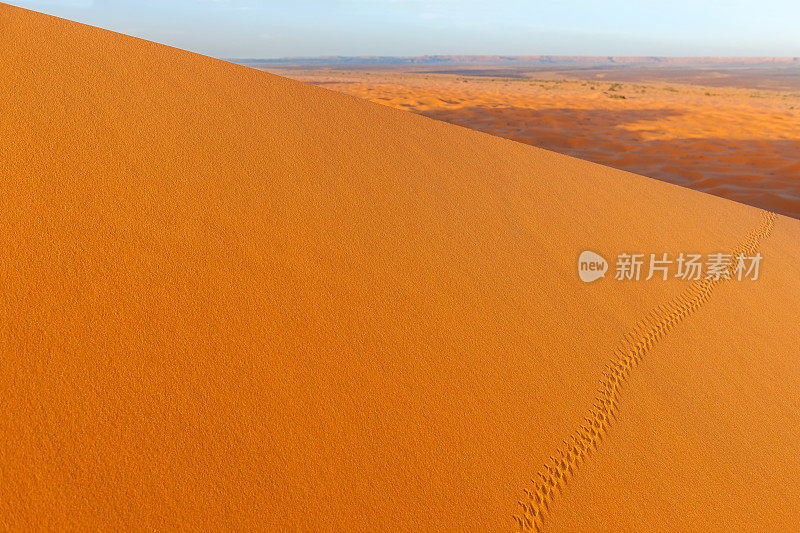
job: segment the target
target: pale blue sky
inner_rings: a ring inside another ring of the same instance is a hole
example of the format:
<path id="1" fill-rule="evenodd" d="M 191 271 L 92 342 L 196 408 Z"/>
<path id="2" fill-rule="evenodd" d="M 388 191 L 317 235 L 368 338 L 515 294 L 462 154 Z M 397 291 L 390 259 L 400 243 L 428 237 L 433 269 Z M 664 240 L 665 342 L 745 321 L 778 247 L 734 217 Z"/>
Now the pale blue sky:
<path id="1" fill-rule="evenodd" d="M 606 0 L 602 1 L 570 0 L 265 0 L 12 0 L 8 3 L 218 57 L 231 58 L 265 58 L 295 56 L 345 55 L 500 54 L 507 55 L 541 55 L 800 56 L 800 0 Z"/>

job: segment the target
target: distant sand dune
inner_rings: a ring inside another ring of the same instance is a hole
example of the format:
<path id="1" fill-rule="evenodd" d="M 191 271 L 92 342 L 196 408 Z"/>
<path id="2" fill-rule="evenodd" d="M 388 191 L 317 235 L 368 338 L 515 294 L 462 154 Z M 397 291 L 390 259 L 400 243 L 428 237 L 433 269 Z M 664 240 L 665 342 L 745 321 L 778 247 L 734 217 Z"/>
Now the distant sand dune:
<path id="1" fill-rule="evenodd" d="M 800 93 L 678 86 L 644 82 L 620 83 L 598 80 L 503 78 L 488 79 L 456 76 L 427 76 L 421 73 L 286 70 L 281 73 L 388 105 L 488 133 L 681 185 L 791 216 L 800 219 L 800 178 L 798 172 L 800 145 Z"/>

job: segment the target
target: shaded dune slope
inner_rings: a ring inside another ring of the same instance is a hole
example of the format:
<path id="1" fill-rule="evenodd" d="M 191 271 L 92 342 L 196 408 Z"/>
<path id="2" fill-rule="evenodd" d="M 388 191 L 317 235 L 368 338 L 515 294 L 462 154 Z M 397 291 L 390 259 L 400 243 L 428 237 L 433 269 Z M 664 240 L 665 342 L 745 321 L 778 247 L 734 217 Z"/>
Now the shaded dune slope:
<path id="1" fill-rule="evenodd" d="M 0 398 L 0 524 L 9 529 L 503 530 L 521 526 L 556 530 L 790 528 L 799 520 L 800 494 L 790 487 L 800 474 L 800 375 L 797 340 L 800 321 L 800 223 L 750 207 L 429 119 L 210 58 L 0 4 Z M 586 248 L 612 258 L 623 252 L 719 252 L 739 247 L 764 254 L 761 280 L 692 289 L 682 280 L 580 283 L 575 272 L 577 257 Z M 548 503 L 544 521 L 515 521 L 538 476 L 593 409 L 599 381 L 632 337 L 653 327 L 665 320 L 642 361 L 627 371 L 612 413 L 617 420 Z"/>

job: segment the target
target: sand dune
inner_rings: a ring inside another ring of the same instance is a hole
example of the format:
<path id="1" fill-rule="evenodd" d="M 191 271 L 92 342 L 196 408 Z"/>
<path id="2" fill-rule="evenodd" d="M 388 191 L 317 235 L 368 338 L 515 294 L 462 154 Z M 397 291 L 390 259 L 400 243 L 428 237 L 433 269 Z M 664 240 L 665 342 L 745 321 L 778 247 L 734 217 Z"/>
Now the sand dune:
<path id="1" fill-rule="evenodd" d="M 489 531 L 519 528 L 549 530 L 793 530 L 800 519 L 800 416 L 799 412 L 800 223 L 787 217 L 232 64 L 1 4 L 0 95 L 0 243 L 0 477 L 0 524 L 7 530 L 402 530 Z M 587 249 L 611 258 L 620 253 L 758 251 L 765 259 L 757 281 L 579 281 L 576 260 Z"/>

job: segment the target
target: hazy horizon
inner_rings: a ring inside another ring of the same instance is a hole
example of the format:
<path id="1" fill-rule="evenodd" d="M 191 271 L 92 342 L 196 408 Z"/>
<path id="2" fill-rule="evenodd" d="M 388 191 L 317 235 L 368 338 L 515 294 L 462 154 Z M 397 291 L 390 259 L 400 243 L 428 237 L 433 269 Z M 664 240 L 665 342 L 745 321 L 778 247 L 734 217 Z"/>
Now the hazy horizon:
<path id="1" fill-rule="evenodd" d="M 614 60 L 619 61 L 627 60 L 636 61 L 678 61 L 682 60 L 695 61 L 709 60 L 710 61 L 719 60 L 725 63 L 733 63 L 740 61 L 764 60 L 785 63 L 791 63 L 800 62 L 800 56 L 716 56 L 700 55 L 686 56 L 630 55 L 578 55 L 556 54 L 526 55 L 492 54 L 422 54 L 420 55 L 324 55 L 308 56 L 256 57 L 238 57 L 229 59 L 278 62 L 282 61 L 303 60 L 356 60 L 360 59 L 375 60 L 429 60 L 433 63 L 442 60 L 450 60 L 455 62 L 460 60 L 480 62 L 481 58 L 491 62 L 520 60 L 520 65 L 529 60 L 542 60 L 549 59 L 556 63 L 560 60 L 572 62 L 584 59 L 592 61 Z"/>
<path id="2" fill-rule="evenodd" d="M 508 0 L 492 4 L 471 0 L 299 0 L 291 3 L 248 0 L 183 0 L 134 2 L 122 0 L 18 0 L 7 3 L 217 57 L 270 59 L 295 57 L 356 56 L 412 57 L 434 55 L 712 57 L 800 57 L 800 35 L 794 22 L 800 17 L 800 4 L 779 0 L 765 2 L 714 0 L 701 4 L 683 0 L 667 5 L 647 0 L 634 5 L 618 0 L 603 2 L 576 1 L 557 4 Z"/>

